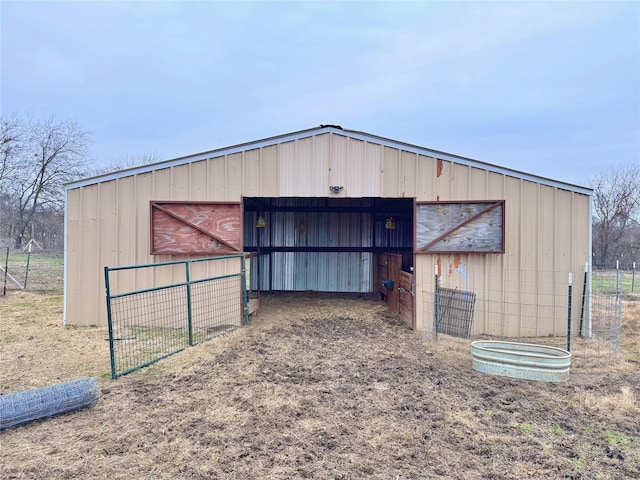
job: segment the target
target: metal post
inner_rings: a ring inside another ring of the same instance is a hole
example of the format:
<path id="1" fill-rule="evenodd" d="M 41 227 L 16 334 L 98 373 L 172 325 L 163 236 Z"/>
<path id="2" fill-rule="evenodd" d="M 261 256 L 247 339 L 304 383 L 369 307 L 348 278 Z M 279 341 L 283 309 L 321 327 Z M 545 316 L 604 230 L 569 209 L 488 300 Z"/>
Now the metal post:
<path id="1" fill-rule="evenodd" d="M 186 261 L 185 264 L 186 269 L 185 273 L 186 277 L 187 304 L 187 309 L 188 331 L 188 345 L 193 347 L 193 337 L 192 316 L 191 293 L 190 271 L 189 266 L 189 261 Z"/>
<path id="2" fill-rule="evenodd" d="M 435 276 L 434 299 L 434 319 L 433 326 L 434 330 L 433 335 L 434 340 L 437 341 L 438 339 L 438 294 L 438 266 L 436 263 L 435 268 Z"/>
<path id="3" fill-rule="evenodd" d="M 636 262 L 633 262 L 632 269 L 632 276 L 631 289 L 631 293 L 634 293 L 635 282 L 635 278 Z"/>
<path id="4" fill-rule="evenodd" d="M 111 374 L 111 378 L 115 380 L 117 378 L 115 361 L 114 340 L 113 324 L 112 319 L 111 301 L 110 292 L 109 271 L 109 267 L 105 266 L 104 269 L 106 296 L 107 320 L 108 320 L 109 344 L 110 352 Z"/>
<path id="5" fill-rule="evenodd" d="M 26 267 L 24 284 L 23 288 L 25 291 L 27 287 L 27 283 L 29 268 L 32 245 L 33 244 L 29 243 L 28 248 L 28 253 Z"/>
<path id="6" fill-rule="evenodd" d="M 616 264 L 616 302 L 618 301 L 620 292 L 620 277 L 619 262 L 617 259 Z"/>
<path id="7" fill-rule="evenodd" d="M 580 321 L 579 326 L 579 334 L 582 338 L 584 336 L 583 325 L 584 319 L 584 315 L 586 296 L 587 285 L 588 273 L 588 261 L 585 265 L 582 296 L 581 301 Z"/>
<path id="8" fill-rule="evenodd" d="M 567 351 L 570 352 L 571 344 L 571 337 L 572 303 L 572 274 L 570 271 L 568 279 L 568 312 L 567 335 Z"/>
<path id="9" fill-rule="evenodd" d="M 241 273 L 242 291 L 243 313 L 243 323 L 245 326 L 249 324 L 248 315 L 248 294 L 246 284 L 246 272 L 245 263 L 246 259 L 243 255 L 240 259 L 241 263 Z"/>
<path id="10" fill-rule="evenodd" d="M 6 296 L 6 286 L 8 270 L 8 261 L 9 251 L 9 247 L 6 247 L 6 256 L 5 261 L 4 276 L 3 295 L 4 296 Z"/>

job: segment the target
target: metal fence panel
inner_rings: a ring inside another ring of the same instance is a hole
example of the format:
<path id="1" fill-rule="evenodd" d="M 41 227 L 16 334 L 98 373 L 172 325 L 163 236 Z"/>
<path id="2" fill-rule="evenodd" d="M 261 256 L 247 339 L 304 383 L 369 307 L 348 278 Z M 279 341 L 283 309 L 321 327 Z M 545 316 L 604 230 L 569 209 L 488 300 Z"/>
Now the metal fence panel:
<path id="1" fill-rule="evenodd" d="M 1 252 L 0 265 L 0 295 L 5 295 L 9 291 L 20 291 L 62 293 L 64 270 L 63 257 L 62 253 L 40 252 L 16 252 L 6 248 Z"/>
<path id="2" fill-rule="evenodd" d="M 471 327 L 473 319 L 474 306 L 476 297 L 476 293 L 461 290 L 446 288 L 437 288 L 438 301 L 437 324 L 437 332 L 463 338 L 468 338 L 471 333 Z"/>
<path id="3" fill-rule="evenodd" d="M 184 349 L 238 328 L 247 323 L 247 298 L 243 255 L 123 267 L 105 267 L 105 277 L 111 363 L 111 371 L 113 379 L 149 365 Z M 112 294 L 113 275 L 137 269 L 155 269 L 169 265 L 184 266 L 184 281 L 178 283 L 139 290 Z M 238 257 L 238 273 L 200 278 L 196 280 L 190 280 L 190 266 L 196 262 L 213 262 Z"/>

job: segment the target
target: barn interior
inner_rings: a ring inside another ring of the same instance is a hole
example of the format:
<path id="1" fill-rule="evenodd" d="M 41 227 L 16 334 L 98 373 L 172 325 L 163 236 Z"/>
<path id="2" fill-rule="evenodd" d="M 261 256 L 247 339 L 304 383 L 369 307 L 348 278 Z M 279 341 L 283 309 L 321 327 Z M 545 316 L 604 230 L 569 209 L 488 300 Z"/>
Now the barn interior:
<path id="1" fill-rule="evenodd" d="M 293 198 L 244 197 L 243 202 L 244 217 L 243 221 L 244 251 L 251 254 L 250 267 L 250 289 L 255 292 L 304 291 L 373 294 L 387 301 L 390 309 L 404 315 L 408 324 L 413 327 L 412 300 L 403 296 L 411 297 L 413 286 L 414 198 Z"/>

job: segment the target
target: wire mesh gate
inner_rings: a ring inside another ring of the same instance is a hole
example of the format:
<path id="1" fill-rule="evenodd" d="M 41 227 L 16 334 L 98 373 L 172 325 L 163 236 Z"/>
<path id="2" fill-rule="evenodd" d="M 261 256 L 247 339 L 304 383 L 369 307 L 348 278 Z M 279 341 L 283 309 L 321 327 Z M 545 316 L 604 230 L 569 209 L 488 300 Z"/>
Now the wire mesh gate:
<path id="1" fill-rule="evenodd" d="M 113 379 L 149 365 L 184 349 L 248 324 L 247 296 L 244 254 L 220 257 L 131 266 L 104 267 L 110 348 L 111 374 Z M 121 292 L 122 286 L 163 283 L 166 284 Z M 165 283 L 165 279 L 177 279 L 178 282 Z"/>

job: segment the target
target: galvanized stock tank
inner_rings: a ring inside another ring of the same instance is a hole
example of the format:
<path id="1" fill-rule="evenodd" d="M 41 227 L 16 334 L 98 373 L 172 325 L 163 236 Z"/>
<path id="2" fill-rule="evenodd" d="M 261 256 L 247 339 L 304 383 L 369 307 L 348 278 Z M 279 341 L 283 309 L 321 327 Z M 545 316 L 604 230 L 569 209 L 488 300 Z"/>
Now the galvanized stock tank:
<path id="1" fill-rule="evenodd" d="M 571 362 L 571 353 L 559 348 L 541 345 L 500 341 L 476 341 L 471 343 L 472 361 L 472 367 L 479 372 L 530 380 L 552 382 L 563 382 L 568 379 Z"/>

